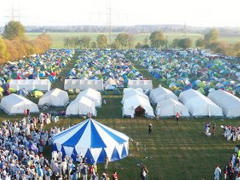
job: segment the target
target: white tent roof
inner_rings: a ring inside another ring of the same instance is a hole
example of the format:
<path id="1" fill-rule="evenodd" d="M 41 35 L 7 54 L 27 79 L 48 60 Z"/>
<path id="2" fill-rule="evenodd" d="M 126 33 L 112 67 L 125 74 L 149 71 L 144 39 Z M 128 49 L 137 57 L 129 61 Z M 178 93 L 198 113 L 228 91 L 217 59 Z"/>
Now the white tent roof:
<path id="1" fill-rule="evenodd" d="M 128 83 L 128 87 L 131 88 L 141 88 L 145 90 L 150 89 L 152 89 L 152 80 L 129 80 Z"/>
<path id="2" fill-rule="evenodd" d="M 26 79 L 22 80 L 11 80 L 9 84 L 9 87 L 14 89 L 17 90 L 24 89 L 28 91 L 31 91 L 36 89 L 42 91 L 49 91 L 51 88 L 51 82 L 47 79 L 42 79 L 38 80 L 32 79 Z"/>
<path id="3" fill-rule="evenodd" d="M 135 109 L 140 106 L 144 109 L 145 109 L 145 115 L 150 117 L 154 117 L 155 116 L 153 110 L 153 109 L 149 101 L 149 100 L 146 99 L 141 96 L 137 95 L 133 95 L 133 96 L 128 97 L 130 98 L 125 99 L 123 106 L 123 116 L 131 116 L 133 118 L 135 114 Z"/>
<path id="4" fill-rule="evenodd" d="M 11 115 L 14 114 L 24 114 L 24 111 L 27 109 L 31 110 L 30 111 L 30 113 L 38 113 L 39 111 L 38 106 L 34 103 L 26 98 L 16 94 L 10 94 L 10 95 L 3 97 L 1 101 L 0 107 L 7 113 Z"/>
<path id="5" fill-rule="evenodd" d="M 88 115 L 90 113 L 94 116 L 98 115 L 97 114 L 96 108 L 95 107 L 95 103 L 90 99 L 84 96 L 79 96 L 81 97 L 78 97 L 73 101 L 70 103 L 66 110 L 66 115 Z"/>
<path id="6" fill-rule="evenodd" d="M 223 113 L 221 108 L 214 103 L 208 98 L 203 95 L 198 91 L 191 89 L 181 92 L 179 98 L 181 102 L 185 103 L 184 104 L 188 109 L 192 116 L 223 116 Z"/>
<path id="7" fill-rule="evenodd" d="M 57 88 L 55 89 L 54 89 L 44 94 L 44 96 L 42 96 L 39 100 L 39 101 L 38 105 L 42 106 L 43 105 L 49 105 L 59 107 L 64 106 L 68 103 L 69 99 L 68 94 L 67 92 Z"/>
<path id="8" fill-rule="evenodd" d="M 138 90 L 140 89 L 132 89 L 128 88 L 128 90 L 124 91 L 123 97 L 122 100 L 122 104 L 124 104 L 125 100 L 131 96 L 136 95 L 140 96 L 149 101 L 149 100 L 148 96 L 143 93 L 142 89 Z"/>
<path id="9" fill-rule="evenodd" d="M 64 88 L 65 90 L 72 89 L 76 89 L 85 90 L 89 88 L 95 89 L 98 90 L 103 90 L 103 80 L 96 80 L 74 79 L 65 79 Z"/>
<path id="10" fill-rule="evenodd" d="M 178 97 L 171 91 L 163 87 L 159 87 L 157 88 L 152 90 L 150 94 L 150 98 L 151 102 L 155 104 L 161 101 L 171 98 L 177 100 L 178 100 Z"/>
<path id="11" fill-rule="evenodd" d="M 81 155 L 87 158 L 87 163 L 104 163 L 106 157 L 108 157 L 110 162 L 122 159 L 128 156 L 129 148 L 128 140 L 129 142 L 129 137 L 122 133 L 108 127 L 92 119 L 88 119 L 65 130 L 61 132 L 53 137 L 53 150 L 55 151 L 62 152 L 65 156 L 65 154 L 75 159 L 77 155 Z"/>
<path id="12" fill-rule="evenodd" d="M 89 88 L 89 89 L 83 91 L 79 93 L 77 97 L 78 97 L 84 96 L 90 99 L 94 102 L 95 102 L 96 107 L 101 107 L 102 103 L 101 93 L 93 89 Z"/>
<path id="13" fill-rule="evenodd" d="M 170 99 L 163 100 L 159 102 L 158 102 L 155 113 L 156 113 L 157 116 L 167 117 L 170 116 L 175 116 L 177 112 L 180 113 L 181 116 L 188 117 L 189 115 L 188 109 L 181 103 L 175 99 L 169 98 Z"/>
<path id="14" fill-rule="evenodd" d="M 240 115 L 240 100 L 239 98 L 235 96 L 230 93 L 223 90 L 215 90 L 217 91 L 212 91 L 208 96 L 212 101 L 222 108 L 225 116 L 230 117 L 239 117 Z"/>

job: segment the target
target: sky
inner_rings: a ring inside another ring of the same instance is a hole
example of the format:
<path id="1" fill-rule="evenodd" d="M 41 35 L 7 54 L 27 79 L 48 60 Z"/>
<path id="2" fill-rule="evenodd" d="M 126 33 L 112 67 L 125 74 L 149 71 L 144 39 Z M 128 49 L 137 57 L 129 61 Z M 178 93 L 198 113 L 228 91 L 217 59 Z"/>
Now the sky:
<path id="1" fill-rule="evenodd" d="M 12 19 L 12 12 L 14 12 L 14 20 L 20 20 L 25 25 L 35 25 L 39 26 L 48 25 L 109 25 L 109 7 L 111 7 L 111 25 L 125 25 L 129 26 L 134 25 L 145 25 L 168 24 L 173 24 L 209 27 L 240 27 L 240 15 L 239 11 L 240 5 L 240 0 L 0 0 L 0 26 L 5 25 L 8 21 Z"/>

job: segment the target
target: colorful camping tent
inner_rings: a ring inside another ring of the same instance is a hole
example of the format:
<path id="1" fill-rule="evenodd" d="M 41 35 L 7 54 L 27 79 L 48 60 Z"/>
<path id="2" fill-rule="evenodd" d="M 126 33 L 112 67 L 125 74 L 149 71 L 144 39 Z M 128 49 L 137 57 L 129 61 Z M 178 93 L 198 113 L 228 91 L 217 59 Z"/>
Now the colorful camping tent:
<path id="1" fill-rule="evenodd" d="M 128 156 L 129 146 L 129 137 L 122 133 L 112 129 L 92 119 L 88 119 L 73 126 L 58 134 L 53 137 L 53 151 L 62 152 L 63 156 L 67 155 L 72 157 L 75 161 L 77 155 L 81 155 L 87 158 L 87 163 L 103 163 L 107 156 L 110 162 L 122 159 Z"/>

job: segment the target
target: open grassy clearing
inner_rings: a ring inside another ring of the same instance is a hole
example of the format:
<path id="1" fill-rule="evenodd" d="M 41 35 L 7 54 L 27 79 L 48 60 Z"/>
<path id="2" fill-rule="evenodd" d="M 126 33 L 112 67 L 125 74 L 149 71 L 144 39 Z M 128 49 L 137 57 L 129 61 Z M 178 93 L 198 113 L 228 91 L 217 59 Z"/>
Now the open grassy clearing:
<path id="1" fill-rule="evenodd" d="M 118 162 L 110 163 L 109 173 L 116 169 L 118 171 L 120 180 L 139 180 L 140 171 L 139 164 L 144 163 L 149 169 L 149 179 L 152 180 L 203 180 L 213 179 L 213 172 L 216 164 L 219 164 L 222 168 L 227 162 L 234 149 L 234 146 L 239 142 L 229 142 L 224 139 L 222 135 L 222 131 L 219 125 L 228 124 L 235 126 L 239 126 L 240 119 L 229 120 L 208 118 L 194 119 L 181 119 L 178 125 L 174 118 L 155 120 L 151 120 L 140 117 L 134 119 L 122 118 L 121 113 L 122 115 L 121 95 L 113 95 L 107 92 L 103 94 L 103 98 L 106 100 L 107 104 L 103 104 L 102 108 L 98 109 L 98 117 L 95 119 L 106 125 L 122 132 L 128 135 L 133 141 L 130 142 L 130 156 Z M 59 122 L 55 124 L 50 124 L 45 127 L 48 131 L 52 126 L 65 127 L 81 122 L 84 118 L 75 117 L 70 118 L 60 118 Z M 203 132 L 203 128 L 206 121 L 216 122 L 217 126 L 217 135 L 212 137 L 206 137 Z M 13 121 L 20 120 L 22 116 L 8 116 L 1 112 L 0 115 L 0 121 L 8 119 Z M 152 78 L 152 76 L 143 68 L 138 65 L 134 66 L 143 73 L 145 78 Z M 74 64 L 74 59 L 62 72 L 63 77 Z M 153 126 L 153 131 L 152 135 L 148 135 L 147 132 L 149 122 L 152 122 Z M 56 81 L 53 86 L 63 88 L 63 81 Z M 50 157 L 51 147 L 45 147 L 45 156 Z M 155 87 L 160 83 L 156 80 L 153 81 Z M 102 165 L 99 165 L 99 172 L 102 173 Z M 71 98 L 75 98 L 74 94 Z"/>

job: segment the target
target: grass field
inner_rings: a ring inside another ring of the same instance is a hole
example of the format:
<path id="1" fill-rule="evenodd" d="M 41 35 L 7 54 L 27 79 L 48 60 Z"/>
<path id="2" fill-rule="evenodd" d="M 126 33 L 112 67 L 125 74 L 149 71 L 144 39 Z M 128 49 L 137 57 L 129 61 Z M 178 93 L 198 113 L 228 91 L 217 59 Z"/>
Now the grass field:
<path id="1" fill-rule="evenodd" d="M 174 119 L 174 118 L 155 120 L 150 120 L 145 118 L 125 119 L 121 118 L 121 95 L 111 95 L 111 93 L 103 94 L 103 98 L 108 102 L 102 106 L 102 108 L 98 109 L 98 115 L 96 119 L 102 123 L 126 134 L 134 141 L 130 142 L 130 156 L 118 162 L 110 163 L 109 173 L 112 173 L 116 169 L 119 174 L 119 180 L 138 180 L 140 175 L 140 170 L 139 165 L 143 163 L 149 168 L 149 180 L 208 180 L 213 179 L 213 172 L 216 164 L 219 164 L 222 168 L 228 161 L 232 153 L 237 142 L 229 142 L 224 139 L 222 135 L 222 131 L 219 125 L 227 124 L 239 126 L 240 119 L 235 119 L 231 120 L 202 118 L 200 119 L 181 119 L 178 125 Z M 203 128 L 206 121 L 216 122 L 217 126 L 217 135 L 212 137 L 206 137 L 203 133 Z M 45 129 L 50 129 L 50 127 L 54 125 L 67 127 L 83 120 L 84 119 L 75 117 L 73 118 L 60 118 L 59 123 L 47 125 Z M 0 120 L 10 119 L 19 121 L 20 117 L 10 117 L 2 113 L 0 114 Z M 151 78 L 151 77 L 146 70 L 137 65 L 135 66 L 143 73 L 145 77 Z M 148 135 L 147 130 L 149 122 L 152 122 L 153 126 L 153 133 Z M 69 68 L 74 64 L 73 60 L 62 72 L 62 76 L 67 73 Z M 45 147 L 45 156 L 50 157 L 51 147 Z M 57 87 L 62 87 L 62 82 L 58 81 L 52 86 Z M 102 164 L 99 167 L 99 172 L 102 173 Z M 154 80 L 154 86 L 158 86 L 158 82 Z"/>
<path id="2" fill-rule="evenodd" d="M 67 33 L 60 33 L 56 32 L 58 33 L 48 33 L 52 39 L 52 48 L 64 48 L 64 41 L 63 41 L 65 37 L 77 37 L 81 38 L 81 37 L 86 35 L 91 37 L 92 40 L 95 41 L 97 36 L 101 33 L 89 33 L 85 32 Z M 167 33 L 165 34 L 170 42 L 172 42 L 173 39 L 179 38 L 183 38 L 187 37 L 191 38 L 195 43 L 195 41 L 203 36 L 202 34 L 190 33 L 192 34 L 176 33 Z M 143 43 L 144 39 L 150 35 L 149 33 L 138 33 L 134 35 L 136 43 L 139 42 Z M 234 43 L 240 41 L 240 37 L 231 37 L 227 36 L 229 37 L 220 37 L 220 40 L 229 41 L 227 42 Z M 27 33 L 31 40 L 32 39 L 39 35 L 41 33 Z M 116 37 L 118 33 L 112 33 L 112 38 L 111 36 L 112 41 Z M 108 35 L 107 33 L 103 33 L 101 34 L 105 34 L 107 37 Z"/>

